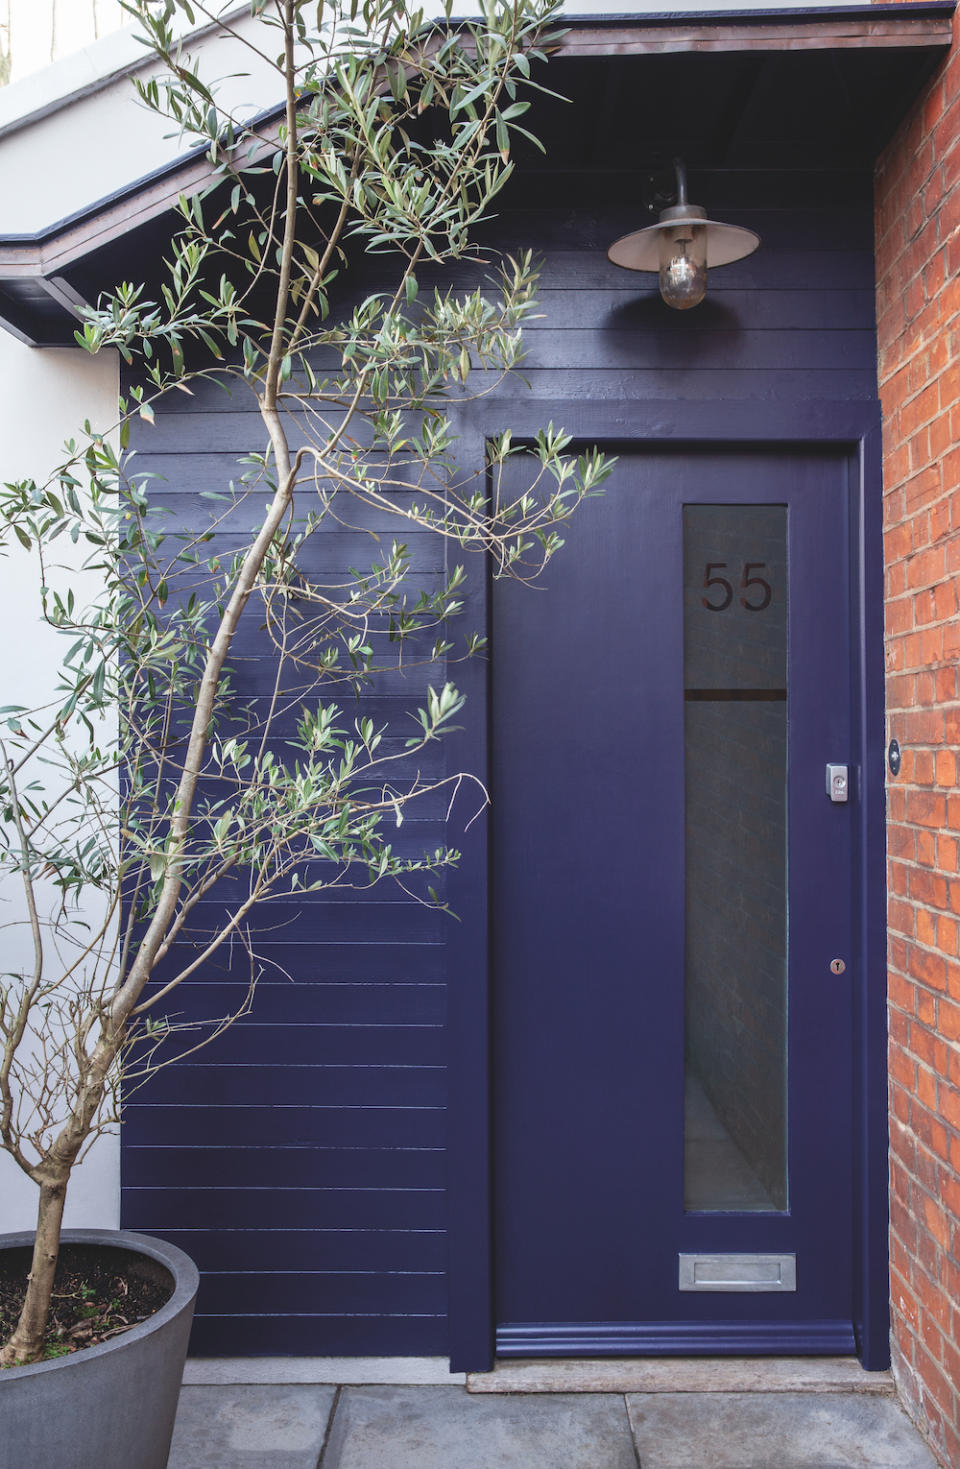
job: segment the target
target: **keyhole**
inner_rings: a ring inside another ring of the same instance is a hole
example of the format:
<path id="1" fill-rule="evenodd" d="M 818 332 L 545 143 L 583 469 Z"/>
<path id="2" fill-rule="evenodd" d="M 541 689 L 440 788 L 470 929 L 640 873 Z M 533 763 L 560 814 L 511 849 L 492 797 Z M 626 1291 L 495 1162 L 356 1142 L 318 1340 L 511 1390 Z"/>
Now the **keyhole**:
<path id="1" fill-rule="evenodd" d="M 839 975 L 845 972 L 846 964 L 841 958 L 836 958 L 831 961 L 830 968 L 835 975 Z"/>

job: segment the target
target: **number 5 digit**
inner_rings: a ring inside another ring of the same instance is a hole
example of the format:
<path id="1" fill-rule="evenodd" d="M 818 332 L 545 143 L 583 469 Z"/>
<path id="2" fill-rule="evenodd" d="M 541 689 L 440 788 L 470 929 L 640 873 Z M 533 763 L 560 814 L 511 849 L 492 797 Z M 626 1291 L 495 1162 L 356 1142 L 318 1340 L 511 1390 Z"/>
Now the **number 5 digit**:
<path id="1" fill-rule="evenodd" d="M 722 600 L 716 603 L 712 602 L 705 596 L 701 599 L 704 607 L 712 611 L 722 611 L 729 607 L 733 598 L 733 588 L 730 582 L 725 578 L 711 575 L 712 571 L 726 569 L 726 563 L 707 563 L 704 574 L 703 587 L 707 589 L 714 587 L 723 587 Z"/>
<path id="2" fill-rule="evenodd" d="M 745 595 L 740 597 L 741 604 L 747 611 L 761 611 L 768 607 L 772 598 L 772 589 L 770 585 L 764 578 L 752 575 L 755 570 L 765 569 L 766 563 L 745 563 L 740 588 L 744 593 L 753 587 L 761 588 L 760 601 L 750 602 Z"/>

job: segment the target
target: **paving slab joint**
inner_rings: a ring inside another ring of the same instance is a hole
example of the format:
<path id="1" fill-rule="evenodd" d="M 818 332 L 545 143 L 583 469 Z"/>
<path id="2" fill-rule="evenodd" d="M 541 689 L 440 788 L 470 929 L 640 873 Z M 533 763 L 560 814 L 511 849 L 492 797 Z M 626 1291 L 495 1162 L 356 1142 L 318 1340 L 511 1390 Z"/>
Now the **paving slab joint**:
<path id="1" fill-rule="evenodd" d="M 322 1443 L 316 1465 L 316 1469 L 323 1469 L 324 1459 L 329 1444 L 343 1389 L 339 1384 L 335 1391 Z"/>

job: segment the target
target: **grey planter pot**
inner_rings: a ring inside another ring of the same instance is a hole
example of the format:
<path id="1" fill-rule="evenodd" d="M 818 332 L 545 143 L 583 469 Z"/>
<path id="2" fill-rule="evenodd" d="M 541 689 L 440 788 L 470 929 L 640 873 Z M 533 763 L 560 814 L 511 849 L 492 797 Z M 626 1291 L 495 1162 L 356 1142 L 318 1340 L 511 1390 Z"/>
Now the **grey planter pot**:
<path id="1" fill-rule="evenodd" d="M 166 1468 L 199 1278 L 196 1266 L 183 1252 L 164 1241 L 131 1232 L 100 1230 L 76 1230 L 63 1232 L 63 1241 L 119 1249 L 143 1257 L 145 1269 L 174 1277 L 173 1296 L 154 1316 L 111 1340 L 60 1359 L 0 1371 L 0 1469 L 153 1469 Z M 0 1250 L 32 1247 L 32 1234 L 0 1234 Z"/>

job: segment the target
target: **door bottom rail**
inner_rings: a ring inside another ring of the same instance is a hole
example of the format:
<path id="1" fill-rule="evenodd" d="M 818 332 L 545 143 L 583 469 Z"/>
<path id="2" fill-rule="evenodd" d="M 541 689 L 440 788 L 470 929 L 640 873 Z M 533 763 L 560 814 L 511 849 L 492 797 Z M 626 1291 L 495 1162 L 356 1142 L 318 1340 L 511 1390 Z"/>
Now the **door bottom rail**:
<path id="1" fill-rule="evenodd" d="M 496 1355 L 502 1358 L 542 1357 L 665 1356 L 847 1356 L 857 1352 L 852 1322 L 811 1320 L 791 1323 L 714 1323 L 710 1322 L 594 1323 L 507 1323 L 496 1327 Z"/>

